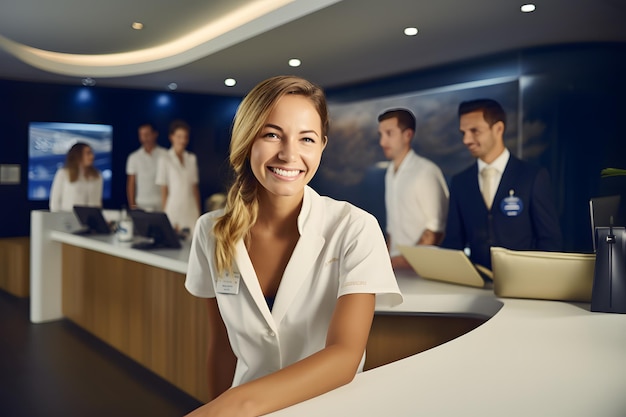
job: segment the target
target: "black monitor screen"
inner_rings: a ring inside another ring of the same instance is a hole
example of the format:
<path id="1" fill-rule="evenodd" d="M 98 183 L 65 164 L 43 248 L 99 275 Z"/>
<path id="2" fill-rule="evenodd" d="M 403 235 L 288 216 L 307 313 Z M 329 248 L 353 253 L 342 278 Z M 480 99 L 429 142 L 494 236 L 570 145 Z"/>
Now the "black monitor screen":
<path id="1" fill-rule="evenodd" d="M 86 233 L 101 234 L 107 234 L 111 233 L 109 226 L 103 216 L 101 208 L 97 207 L 79 206 L 73 206 L 74 212 L 79 221 L 86 229 L 80 232 Z"/>
<path id="2" fill-rule="evenodd" d="M 167 216 L 164 212 L 149 212 L 138 210 L 132 210 L 130 213 L 134 226 L 134 232 L 136 235 L 152 239 L 151 247 L 158 248 L 180 248 L 181 245 L 179 237 L 173 228 Z M 141 248 L 148 248 L 144 244 Z"/>

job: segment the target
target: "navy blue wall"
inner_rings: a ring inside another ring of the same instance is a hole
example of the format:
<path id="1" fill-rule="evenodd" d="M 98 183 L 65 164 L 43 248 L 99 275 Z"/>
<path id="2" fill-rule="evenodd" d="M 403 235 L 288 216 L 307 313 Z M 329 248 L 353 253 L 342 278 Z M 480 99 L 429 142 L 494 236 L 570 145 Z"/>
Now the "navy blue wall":
<path id="1" fill-rule="evenodd" d="M 0 164 L 21 164 L 21 185 L 0 185 L 0 216 L 1 222 L 0 237 L 29 235 L 30 210 L 48 207 L 48 201 L 27 201 L 28 140 L 28 124 L 33 121 L 100 123 L 113 125 L 112 196 L 103 202 L 105 208 L 117 208 L 126 203 L 125 190 L 125 166 L 127 155 L 138 147 L 137 125 L 147 120 L 155 123 L 160 133 L 159 144 L 169 148 L 168 131 L 169 122 L 180 117 L 191 125 L 190 143 L 188 149 L 197 154 L 201 179 L 200 188 L 203 199 L 216 191 L 222 191 L 222 185 L 227 179 L 227 167 L 225 160 L 228 150 L 229 133 L 232 118 L 240 101 L 238 98 L 139 90 L 41 84 L 0 80 Z"/>
<path id="2" fill-rule="evenodd" d="M 549 145 L 534 161 L 550 170 L 567 251 L 591 250 L 588 202 L 589 197 L 625 192 L 626 177 L 600 179 L 600 169 L 607 167 L 626 167 L 626 142 L 620 134 L 626 109 L 626 44 L 579 44 L 515 51 L 341 88 L 326 90 L 330 100 L 343 102 L 424 90 L 472 81 L 514 76 L 525 77 L 533 81 L 520 88 L 520 101 L 524 121 L 539 120 L 546 125 L 541 140 Z M 226 159 L 230 126 L 239 98 L 92 87 L 91 100 L 80 103 L 76 100 L 82 88 L 0 80 L 0 164 L 22 164 L 22 185 L 0 185 L 0 237 L 28 235 L 30 210 L 47 207 L 47 202 L 27 202 L 27 124 L 32 121 L 50 121 L 104 123 L 114 125 L 113 160 L 113 197 L 103 205 L 108 208 L 117 208 L 125 202 L 125 183 L 124 166 L 127 155 L 138 146 L 136 130 L 138 122 L 153 119 L 161 133 L 159 142 L 167 147 L 167 125 L 173 118 L 184 118 L 192 127 L 190 150 L 198 154 L 203 198 L 220 189 L 227 178 Z M 357 190 L 336 191 L 315 177 L 312 185 L 323 194 L 352 201 L 375 213 L 381 222 L 382 192 L 379 179 L 373 172 Z M 169 97 L 169 105 L 157 105 L 161 96 Z"/>
<path id="3" fill-rule="evenodd" d="M 545 126 L 540 137 L 531 137 L 531 129 L 522 129 L 524 145 L 542 143 L 547 147 L 530 161 L 542 165 L 549 169 L 563 233 L 566 251 L 592 251 L 588 202 L 590 198 L 603 195 L 622 194 L 622 201 L 626 200 L 626 177 L 600 178 L 600 171 L 607 167 L 626 168 L 626 140 L 621 133 L 626 115 L 626 44 L 586 44 L 554 46 L 509 52 L 363 84 L 327 91 L 329 97 L 336 101 L 347 102 L 425 90 L 468 82 L 506 77 L 521 77 L 526 80 L 520 87 L 520 106 L 524 122 L 542 122 Z M 376 215 L 380 221 L 384 214 L 383 190 L 380 175 L 368 175 L 356 193 L 360 197 L 354 202 Z M 313 185 L 322 193 L 341 198 L 333 188 L 320 182 Z"/>

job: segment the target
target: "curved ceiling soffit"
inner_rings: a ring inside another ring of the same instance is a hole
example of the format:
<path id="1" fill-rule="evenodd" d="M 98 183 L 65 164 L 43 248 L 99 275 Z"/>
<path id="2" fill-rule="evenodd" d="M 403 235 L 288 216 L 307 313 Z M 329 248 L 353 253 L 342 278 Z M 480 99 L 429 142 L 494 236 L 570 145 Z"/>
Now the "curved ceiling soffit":
<path id="1" fill-rule="evenodd" d="M 211 22 L 205 26 L 170 42 L 149 48 L 121 53 L 92 55 L 70 54 L 43 50 L 19 43 L 0 35 L 0 47 L 25 63 L 45 71 L 69 76 L 116 77 L 137 75 L 167 70 L 185 65 L 205 57 L 238 43 L 337 2 L 341 0 L 327 0 L 312 2 L 305 0 L 275 0 L 270 3 L 260 0 L 240 8 L 223 17 Z"/>

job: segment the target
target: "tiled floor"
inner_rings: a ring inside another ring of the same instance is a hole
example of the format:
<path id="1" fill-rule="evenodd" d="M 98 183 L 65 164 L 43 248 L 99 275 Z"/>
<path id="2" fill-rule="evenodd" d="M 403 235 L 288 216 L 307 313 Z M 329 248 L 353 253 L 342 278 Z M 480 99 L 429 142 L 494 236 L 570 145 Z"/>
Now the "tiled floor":
<path id="1" fill-rule="evenodd" d="M 67 320 L 40 324 L 30 324 L 28 299 L 16 298 L 0 290 L 0 417 L 77 416 L 147 416 L 151 417 L 182 416 L 198 406 L 199 402 L 113 349 Z"/>

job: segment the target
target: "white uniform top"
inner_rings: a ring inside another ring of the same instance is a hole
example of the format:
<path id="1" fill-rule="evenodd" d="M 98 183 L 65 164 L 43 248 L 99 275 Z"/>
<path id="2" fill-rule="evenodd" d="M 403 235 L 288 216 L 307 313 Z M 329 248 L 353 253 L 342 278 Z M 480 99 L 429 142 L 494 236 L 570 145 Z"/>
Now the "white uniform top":
<path id="1" fill-rule="evenodd" d="M 88 179 L 81 173 L 75 182 L 70 182 L 69 177 L 69 173 L 66 168 L 61 168 L 56 173 L 52 183 L 49 202 L 50 211 L 54 212 L 63 211 L 72 212 L 74 205 L 83 206 L 102 207 L 103 177 L 100 175 L 96 178 L 91 177 Z"/>
<path id="2" fill-rule="evenodd" d="M 395 172 L 393 163 L 389 164 L 385 177 L 385 200 L 387 224 L 386 230 L 390 239 L 389 245 L 391 257 L 400 254 L 396 245 L 415 246 L 426 228 L 434 232 L 444 232 L 448 209 L 449 191 L 442 173 L 438 166 L 429 160 L 418 155 L 411 149 Z"/>
<path id="3" fill-rule="evenodd" d="M 298 218 L 299 240 L 285 270 L 271 312 L 265 299 L 243 241 L 239 241 L 236 247 L 235 278 L 240 277 L 236 295 L 222 292 L 217 277 L 214 258 L 215 241 L 212 232 L 213 221 L 222 214 L 223 210 L 207 213 L 200 218 L 194 231 L 185 286 L 195 296 L 209 298 L 216 297 L 222 318 L 226 326 L 231 346 L 238 360 L 233 385 L 238 385 L 271 373 L 307 357 L 324 348 L 328 329 L 337 298 L 350 293 L 377 293 L 377 303 L 391 306 L 401 304 L 402 298 L 390 262 L 382 232 L 375 218 L 370 214 L 347 203 L 320 196 L 307 186 L 301 211 Z"/>
<path id="4" fill-rule="evenodd" d="M 170 148 L 158 162 L 156 180 L 156 184 L 168 187 L 168 196 L 164 210 L 168 217 L 173 227 L 178 227 L 178 229 L 189 228 L 190 231 L 194 229 L 194 225 L 200 214 L 198 204 L 193 193 L 194 186 L 198 183 L 198 171 L 196 157 L 193 153 L 184 151 L 183 156 L 184 165 L 182 164 L 176 155 L 174 149 Z"/>
<path id="5" fill-rule="evenodd" d="M 160 186 L 156 184 L 156 176 L 158 159 L 166 154 L 166 149 L 157 145 L 150 154 L 142 147 L 131 153 L 127 159 L 126 168 L 126 175 L 135 175 L 136 187 L 136 197 L 135 202 L 139 208 L 157 211 L 162 210 L 162 203 Z"/>

